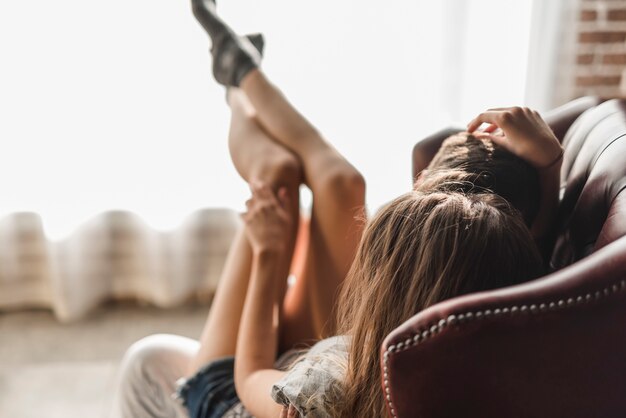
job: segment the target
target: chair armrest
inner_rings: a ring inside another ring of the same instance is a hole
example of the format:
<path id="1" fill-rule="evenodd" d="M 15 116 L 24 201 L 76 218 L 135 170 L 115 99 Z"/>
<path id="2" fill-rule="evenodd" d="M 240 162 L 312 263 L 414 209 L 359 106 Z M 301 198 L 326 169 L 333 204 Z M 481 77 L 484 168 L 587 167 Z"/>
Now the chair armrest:
<path id="1" fill-rule="evenodd" d="M 547 277 L 508 288 L 462 296 L 442 302 L 419 313 L 394 330 L 385 340 L 381 349 L 382 384 L 390 416 L 394 418 L 414 417 L 429 418 L 445 416 L 477 416 L 485 418 L 509 417 L 513 418 L 563 416 L 581 418 L 592 416 L 613 417 L 626 416 L 626 402 L 623 396 L 626 390 L 626 360 L 624 356 L 626 345 L 626 329 L 623 325 L 626 320 L 626 236 L 599 250 L 589 257 Z"/>

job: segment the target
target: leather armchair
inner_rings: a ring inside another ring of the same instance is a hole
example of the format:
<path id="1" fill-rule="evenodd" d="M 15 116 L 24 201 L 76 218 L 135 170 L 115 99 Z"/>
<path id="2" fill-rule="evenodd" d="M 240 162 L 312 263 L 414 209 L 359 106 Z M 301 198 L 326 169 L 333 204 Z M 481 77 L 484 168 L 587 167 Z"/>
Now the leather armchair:
<path id="1" fill-rule="evenodd" d="M 419 313 L 392 332 L 381 347 L 382 387 L 387 398 L 389 417 L 438 417 L 626 417 L 626 190 L 626 100 L 613 100 L 601 103 L 597 98 L 588 97 L 574 101 L 546 115 L 546 119 L 566 149 L 562 169 L 562 197 L 556 229 L 557 237 L 551 263 L 556 272 L 531 282 L 506 288 L 463 296 L 442 302 Z M 422 140 L 413 148 L 414 176 L 424 169 L 444 139 L 460 129 L 450 128 Z"/>

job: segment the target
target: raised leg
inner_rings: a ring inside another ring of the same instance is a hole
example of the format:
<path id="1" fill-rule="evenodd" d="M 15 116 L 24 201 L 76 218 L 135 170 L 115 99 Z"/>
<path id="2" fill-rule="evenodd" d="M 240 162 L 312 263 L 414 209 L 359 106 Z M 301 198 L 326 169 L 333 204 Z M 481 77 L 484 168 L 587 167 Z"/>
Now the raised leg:
<path id="1" fill-rule="evenodd" d="M 281 339 L 281 347 L 287 347 L 293 342 L 329 335 L 335 332 L 333 313 L 338 290 L 349 268 L 362 232 L 362 224 L 354 219 L 364 215 L 365 182 L 359 172 L 341 156 L 269 81 L 259 69 L 260 60 L 251 42 L 245 38 L 237 36 L 217 14 L 214 2 L 210 0 L 192 0 L 195 15 L 213 41 L 214 75 L 217 81 L 224 85 L 241 87 L 250 103 L 246 103 L 245 98 L 241 102 L 244 114 L 258 122 L 267 137 L 276 141 L 292 152 L 302 164 L 305 183 L 312 189 L 314 200 L 310 229 L 310 239 L 304 271 L 286 296 Z M 240 163 L 232 152 L 237 170 L 247 179 L 257 174 L 250 164 L 271 154 L 241 153 Z M 237 129 L 250 128 L 237 123 Z"/>
<path id="2" fill-rule="evenodd" d="M 299 195 L 298 191 L 302 176 L 299 160 L 290 152 L 270 139 L 255 121 L 254 111 L 247 101 L 244 94 L 236 89 L 231 89 L 227 95 L 232 111 L 229 144 L 232 159 L 237 170 L 246 181 L 258 180 L 269 184 L 275 189 L 282 187 L 286 188 L 294 205 L 290 210 L 296 221 L 299 215 L 298 200 Z M 222 357 L 234 355 L 236 347 L 238 330 L 247 290 L 251 267 L 251 249 L 243 229 L 237 235 L 230 249 L 210 311 L 201 338 L 200 350 L 190 365 L 189 373 L 193 373 L 210 361 Z M 286 278 L 289 272 L 290 256 L 282 267 L 281 273 Z M 297 231 L 297 226 L 293 232 L 289 247 L 293 252 Z"/>
<path id="3" fill-rule="evenodd" d="M 254 69 L 241 81 L 241 88 L 256 111 L 256 118 L 269 135 L 295 154 L 302 163 L 305 182 L 313 192 L 313 206 L 310 225 L 310 238 L 304 272 L 288 292 L 285 302 L 283 328 L 283 341 L 286 345 L 291 341 L 329 336 L 335 333 L 334 312 L 339 288 L 349 269 L 361 236 L 364 222 L 365 182 L 360 173 L 324 139 L 319 133 L 286 99 L 260 70 Z"/>

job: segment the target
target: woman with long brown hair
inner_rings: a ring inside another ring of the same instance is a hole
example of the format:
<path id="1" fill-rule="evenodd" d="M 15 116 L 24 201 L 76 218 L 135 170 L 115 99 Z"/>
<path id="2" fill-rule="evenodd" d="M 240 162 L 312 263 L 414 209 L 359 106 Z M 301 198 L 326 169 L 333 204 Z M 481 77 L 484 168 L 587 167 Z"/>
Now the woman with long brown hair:
<path id="1" fill-rule="evenodd" d="M 381 377 L 379 353 L 383 340 L 390 332 L 416 313 L 438 302 L 458 295 L 520 283 L 538 276 L 541 272 L 541 260 L 528 229 L 517 212 L 503 199 L 493 194 L 480 194 L 449 192 L 418 191 L 396 198 L 373 218 L 366 230 L 354 263 L 345 283 L 339 308 L 340 332 L 351 337 L 345 381 L 345 394 L 333 416 L 342 417 L 385 417 L 385 404 L 380 386 Z"/>
<path id="2" fill-rule="evenodd" d="M 212 39 L 213 71 L 216 80 L 227 87 L 232 119 L 229 142 L 234 165 L 253 191 L 243 218 L 245 226 L 234 242 L 200 342 L 176 340 L 172 335 L 156 349 L 155 339 L 133 346 L 126 358 L 118 398 L 121 415 L 129 417 L 339 417 L 379 418 L 387 414 L 380 384 L 379 349 L 386 335 L 417 312 L 440 301 L 462 294 L 515 284 L 537 277 L 542 271 L 541 258 L 530 231 L 519 211 L 488 187 L 469 169 L 432 167 L 415 189 L 382 207 L 363 229 L 365 182 L 359 173 L 300 115 L 259 69 L 263 43 L 259 36 L 239 37 L 219 18 L 212 0 L 193 0 L 195 15 Z M 494 109 L 480 115 L 467 126 L 475 139 L 506 150 L 525 161 L 547 179 L 537 219 L 544 220 L 552 211 L 562 151 L 558 142 L 538 113 L 522 108 Z M 298 234 L 299 211 L 297 190 L 301 182 L 313 190 L 314 200 L 307 240 L 304 268 L 291 289 L 285 287 Z M 187 373 L 177 390 L 181 405 L 170 400 L 168 393 L 179 374 Z M 291 348 L 314 342 L 304 353 Z"/>

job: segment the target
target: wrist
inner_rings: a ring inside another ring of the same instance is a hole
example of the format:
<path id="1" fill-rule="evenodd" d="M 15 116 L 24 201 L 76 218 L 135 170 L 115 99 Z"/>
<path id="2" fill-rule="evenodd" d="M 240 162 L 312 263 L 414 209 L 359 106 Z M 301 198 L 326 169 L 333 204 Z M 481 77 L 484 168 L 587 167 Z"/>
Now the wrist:
<path id="1" fill-rule="evenodd" d="M 253 256 L 258 259 L 262 260 L 279 258 L 283 256 L 285 252 L 283 246 L 271 245 L 263 245 L 259 246 L 253 247 Z"/>
<path id="2" fill-rule="evenodd" d="M 555 146 L 553 151 L 549 153 L 553 156 L 549 160 L 545 161 L 535 164 L 535 168 L 540 171 L 547 170 L 551 169 L 556 166 L 560 166 L 563 159 L 564 154 L 564 150 L 561 145 L 557 143 L 556 148 Z"/>
<path id="3" fill-rule="evenodd" d="M 561 148 L 557 155 L 551 161 L 546 164 L 540 166 L 536 166 L 536 168 L 540 174 L 544 173 L 548 173 L 552 172 L 559 171 L 563 162 L 564 150 Z"/>

